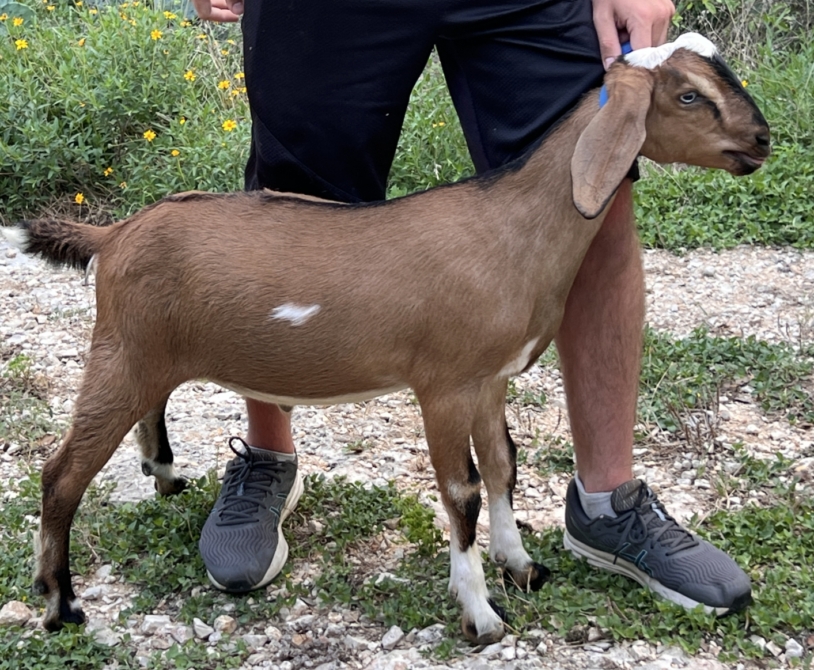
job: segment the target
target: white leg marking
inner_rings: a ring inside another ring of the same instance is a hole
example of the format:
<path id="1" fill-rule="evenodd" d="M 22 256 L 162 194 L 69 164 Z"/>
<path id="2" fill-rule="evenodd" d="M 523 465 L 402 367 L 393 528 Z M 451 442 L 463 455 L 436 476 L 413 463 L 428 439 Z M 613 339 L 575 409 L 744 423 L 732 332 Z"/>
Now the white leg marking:
<path id="1" fill-rule="evenodd" d="M 502 621 L 488 603 L 489 594 L 485 581 L 485 577 L 479 553 L 475 543 L 464 552 L 460 550 L 460 542 L 454 531 L 451 531 L 450 548 L 451 567 L 449 588 L 451 593 L 462 607 L 464 612 L 464 617 L 474 622 L 480 637 L 497 629 L 502 630 Z"/>
<path id="2" fill-rule="evenodd" d="M 293 326 L 299 326 L 304 324 L 312 317 L 320 311 L 320 305 L 311 305 L 307 306 L 290 303 L 286 303 L 273 309 L 269 318 L 280 320 L 290 321 Z"/>
<path id="3" fill-rule="evenodd" d="M 176 472 L 173 464 L 158 464 L 148 460 L 143 461 L 149 464 L 151 471 L 151 475 L 159 479 L 169 481 L 173 481 L 179 478 Z"/>
<path id="4" fill-rule="evenodd" d="M 505 567 L 515 571 L 526 570 L 533 561 L 524 548 L 520 534 L 516 524 L 514 514 L 509 503 L 508 495 L 505 494 L 496 500 L 489 499 L 490 539 L 490 546 L 489 553 L 491 560 Z"/>

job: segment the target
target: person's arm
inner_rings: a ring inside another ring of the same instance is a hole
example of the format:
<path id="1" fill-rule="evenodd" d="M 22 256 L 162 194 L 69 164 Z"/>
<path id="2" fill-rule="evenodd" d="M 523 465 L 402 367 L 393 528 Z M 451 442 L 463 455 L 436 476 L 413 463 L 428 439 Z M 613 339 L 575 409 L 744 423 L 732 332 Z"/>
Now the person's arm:
<path id="1" fill-rule="evenodd" d="M 242 0 L 193 0 L 193 4 L 198 15 L 201 19 L 218 22 L 234 22 L 238 21 L 240 16 L 243 12 L 243 4 Z"/>
<path id="2" fill-rule="evenodd" d="M 598 35 L 602 60 L 606 68 L 622 53 L 621 42 L 629 41 L 634 50 L 646 47 L 657 46 L 665 42 L 668 30 L 675 8 L 671 0 L 593 0 L 593 20 Z"/>

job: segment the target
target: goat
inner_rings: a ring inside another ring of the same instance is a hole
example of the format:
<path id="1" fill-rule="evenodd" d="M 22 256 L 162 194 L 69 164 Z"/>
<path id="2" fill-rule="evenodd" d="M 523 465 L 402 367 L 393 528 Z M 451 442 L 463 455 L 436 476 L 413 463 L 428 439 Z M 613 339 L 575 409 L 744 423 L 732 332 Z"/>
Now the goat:
<path id="1" fill-rule="evenodd" d="M 516 481 L 515 449 L 507 430 L 504 402 L 509 378 L 532 366 L 557 333 L 572 282 L 618 188 L 639 153 L 661 163 L 680 162 L 748 175 L 770 154 L 768 124 L 753 101 L 707 39 L 689 33 L 670 44 L 619 57 L 604 77 L 607 103 L 600 107 L 600 90 L 593 90 L 535 149 L 502 170 L 384 203 L 348 205 L 267 192 L 218 194 L 191 192 L 170 196 L 107 228 L 50 220 L 28 221 L 7 232 L 25 252 L 79 268 L 96 265 L 97 320 L 72 425 L 60 449 L 44 464 L 39 559 L 34 589 L 48 598 L 44 626 L 50 630 L 85 618 L 72 590 L 69 566 L 69 529 L 85 489 L 137 421 L 144 473 L 154 475 L 159 494 L 178 492 L 185 482 L 175 474 L 164 421 L 165 404 L 174 389 L 188 380 L 205 378 L 250 398 L 286 405 L 354 402 L 410 386 L 419 401 L 440 495 L 450 520 L 450 590 L 462 607 L 462 631 L 475 644 L 491 643 L 504 636 L 504 619 L 490 600 L 476 541 L 482 475 L 489 499 L 490 555 L 519 586 L 538 590 L 549 572 L 526 553 L 513 516 L 511 495 Z M 471 459 L 470 437 L 479 463 Z"/>

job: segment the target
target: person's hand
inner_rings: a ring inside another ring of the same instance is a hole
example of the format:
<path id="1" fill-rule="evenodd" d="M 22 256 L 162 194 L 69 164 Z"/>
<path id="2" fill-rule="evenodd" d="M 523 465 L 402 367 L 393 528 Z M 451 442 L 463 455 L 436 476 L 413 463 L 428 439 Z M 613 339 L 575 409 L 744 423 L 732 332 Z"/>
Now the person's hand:
<path id="1" fill-rule="evenodd" d="M 593 0 L 593 20 L 598 35 L 602 60 L 606 69 L 622 53 L 621 43 L 628 40 L 634 50 L 646 47 L 657 46 L 665 42 L 668 30 L 675 8 L 671 0 Z"/>
<path id="2" fill-rule="evenodd" d="M 193 0 L 193 4 L 199 17 L 204 20 L 219 22 L 234 22 L 238 21 L 243 12 L 243 0 Z"/>

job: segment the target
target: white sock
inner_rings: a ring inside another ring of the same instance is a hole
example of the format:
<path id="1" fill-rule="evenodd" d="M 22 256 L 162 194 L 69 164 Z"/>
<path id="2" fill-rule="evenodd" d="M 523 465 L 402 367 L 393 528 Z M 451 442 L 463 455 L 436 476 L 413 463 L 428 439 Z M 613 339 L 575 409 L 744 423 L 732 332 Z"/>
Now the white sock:
<path id="1" fill-rule="evenodd" d="M 586 491 L 578 473 L 575 477 L 580 502 L 584 511 L 590 519 L 594 519 L 602 515 L 613 517 L 617 516 L 612 507 L 611 502 L 611 498 L 612 492 L 601 492 L 589 493 Z"/>
<path id="2" fill-rule="evenodd" d="M 278 461 L 287 462 L 296 462 L 296 453 L 287 453 L 279 452 L 275 450 L 271 450 L 263 449 L 249 445 L 252 450 L 259 451 L 264 451 L 273 453 L 275 457 Z"/>

